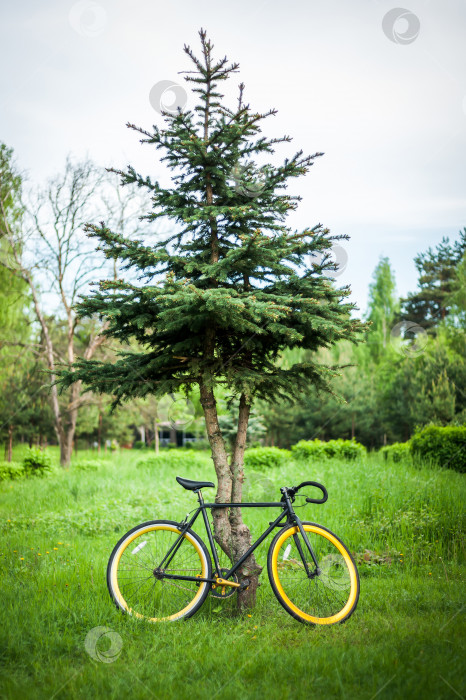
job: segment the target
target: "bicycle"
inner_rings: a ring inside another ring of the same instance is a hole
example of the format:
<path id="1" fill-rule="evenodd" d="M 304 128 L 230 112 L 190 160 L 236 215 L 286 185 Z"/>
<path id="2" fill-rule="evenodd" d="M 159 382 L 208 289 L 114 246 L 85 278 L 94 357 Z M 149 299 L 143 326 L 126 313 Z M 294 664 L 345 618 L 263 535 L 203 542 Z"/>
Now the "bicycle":
<path id="1" fill-rule="evenodd" d="M 113 549 L 107 568 L 107 583 L 110 594 L 118 609 L 136 617 L 154 622 L 169 621 L 189 618 L 200 609 L 210 591 L 214 597 L 226 598 L 247 587 L 249 583 L 247 579 L 239 583 L 235 573 L 247 558 L 275 528 L 280 528 L 268 549 L 267 568 L 272 590 L 283 608 L 298 621 L 316 625 L 326 625 L 344 622 L 354 612 L 359 598 L 359 575 L 351 553 L 339 538 L 326 527 L 299 519 L 292 505 L 301 488 L 311 486 L 319 488 L 323 495 L 319 500 L 304 496 L 308 503 L 323 504 L 329 499 L 326 488 L 317 482 L 306 481 L 295 487 L 282 487 L 280 502 L 232 503 L 216 503 L 204 502 L 201 489 L 215 486 L 213 482 L 188 480 L 177 476 L 176 481 L 184 488 L 197 494 L 199 506 L 188 521 L 189 512 L 182 522 L 167 520 L 154 520 L 137 525 L 122 537 Z M 230 569 L 221 568 L 206 510 L 238 507 L 275 507 L 281 509 L 281 513 Z M 191 529 L 200 513 L 203 518 L 215 568 L 213 574 L 211 557 L 203 540 Z"/>

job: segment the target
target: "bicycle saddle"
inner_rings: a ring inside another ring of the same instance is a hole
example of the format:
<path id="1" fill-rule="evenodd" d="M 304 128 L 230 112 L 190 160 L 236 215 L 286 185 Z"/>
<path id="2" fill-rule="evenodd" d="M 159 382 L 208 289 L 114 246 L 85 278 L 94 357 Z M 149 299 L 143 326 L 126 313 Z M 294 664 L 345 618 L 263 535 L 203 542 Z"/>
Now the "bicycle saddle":
<path id="1" fill-rule="evenodd" d="M 206 487 L 215 487 L 215 484 L 213 482 L 203 481 L 196 481 L 187 479 L 177 476 L 176 481 L 185 489 L 194 491 L 195 490 Z"/>

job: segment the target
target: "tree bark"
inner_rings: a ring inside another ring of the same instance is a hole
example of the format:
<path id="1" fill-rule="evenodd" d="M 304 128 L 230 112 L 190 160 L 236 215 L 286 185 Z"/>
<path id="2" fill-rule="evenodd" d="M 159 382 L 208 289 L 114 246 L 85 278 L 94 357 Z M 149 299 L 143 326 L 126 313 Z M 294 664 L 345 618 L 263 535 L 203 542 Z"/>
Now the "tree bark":
<path id="1" fill-rule="evenodd" d="M 242 501 L 242 486 L 244 479 L 244 453 L 246 445 L 246 438 L 250 409 L 250 405 L 245 394 L 241 395 L 239 408 L 238 427 L 231 463 L 229 462 L 225 443 L 219 427 L 215 397 L 212 389 L 201 383 L 200 390 L 201 404 L 204 410 L 207 432 L 218 483 L 218 487 L 215 501 L 225 503 Z M 236 561 L 251 547 L 251 535 L 249 529 L 242 519 L 242 513 L 240 507 L 230 509 L 216 509 L 212 511 L 215 540 L 232 562 Z M 238 607 L 240 611 L 254 607 L 259 583 L 258 579 L 262 569 L 256 562 L 254 555 L 250 555 L 237 572 L 239 582 L 249 581 L 248 587 L 238 593 Z"/>
<path id="2" fill-rule="evenodd" d="M 215 397 L 212 388 L 201 382 L 200 387 L 200 399 L 204 412 L 207 432 L 218 483 L 215 501 L 224 503 L 231 502 L 232 486 L 231 473 L 225 443 L 219 427 Z M 234 559 L 234 553 L 231 544 L 231 527 L 227 509 L 213 509 L 212 513 L 214 526 L 214 537 L 221 548 L 230 559 Z"/>
<path id="3" fill-rule="evenodd" d="M 244 453 L 246 446 L 246 438 L 250 412 L 250 405 L 244 392 L 240 398 L 237 435 L 231 462 L 232 486 L 232 502 L 242 502 L 242 489 L 244 478 Z M 238 606 L 240 610 L 254 607 L 256 599 L 256 594 L 259 583 L 259 578 L 262 568 L 257 563 L 252 553 L 238 570 L 238 575 L 240 582 L 249 579 L 249 586 L 238 593 Z M 230 514 L 230 521 L 235 561 L 239 559 L 251 547 L 251 534 L 249 529 L 242 520 L 242 512 L 240 508 L 232 508 Z"/>
<path id="4" fill-rule="evenodd" d="M 154 422 L 154 445 L 155 453 L 158 454 L 159 452 L 159 442 L 158 421 L 158 415 L 157 408 L 155 409 Z"/>
<path id="5" fill-rule="evenodd" d="M 98 455 L 100 456 L 101 452 L 101 448 L 102 430 L 102 414 L 101 407 L 99 404 L 98 430 Z"/>
<path id="6" fill-rule="evenodd" d="M 8 431 L 8 438 L 6 454 L 6 458 L 8 462 L 12 462 L 12 457 L 13 435 L 13 426 L 9 424 Z"/>

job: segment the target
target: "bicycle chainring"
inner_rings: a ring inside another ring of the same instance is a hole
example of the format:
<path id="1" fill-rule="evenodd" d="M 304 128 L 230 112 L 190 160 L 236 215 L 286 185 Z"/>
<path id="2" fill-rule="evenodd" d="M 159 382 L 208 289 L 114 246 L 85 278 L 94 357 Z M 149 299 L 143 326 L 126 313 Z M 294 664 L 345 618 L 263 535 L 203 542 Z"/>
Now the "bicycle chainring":
<path id="1" fill-rule="evenodd" d="M 231 597 L 238 589 L 233 587 L 220 585 L 212 584 L 210 594 L 212 597 L 224 599 Z M 228 570 L 227 568 L 221 568 L 220 570 L 222 578 L 227 574 Z M 238 583 L 238 580 L 235 574 L 228 579 L 234 582 Z M 213 574 L 213 578 L 217 578 L 217 574 Z"/>

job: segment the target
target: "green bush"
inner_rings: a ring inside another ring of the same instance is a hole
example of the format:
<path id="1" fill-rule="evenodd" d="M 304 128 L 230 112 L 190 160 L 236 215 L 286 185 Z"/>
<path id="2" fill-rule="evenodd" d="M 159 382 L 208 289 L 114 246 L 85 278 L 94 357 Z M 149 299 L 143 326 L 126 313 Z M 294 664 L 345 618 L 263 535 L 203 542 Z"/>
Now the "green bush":
<path id="1" fill-rule="evenodd" d="M 146 447 L 146 446 L 145 442 L 141 441 L 134 441 L 132 447 L 134 449 L 142 449 Z"/>
<path id="2" fill-rule="evenodd" d="M 381 448 L 380 453 L 386 461 L 399 462 L 412 459 L 411 458 L 410 440 L 406 442 L 402 443 L 396 442 L 391 445 L 388 445 Z"/>
<path id="3" fill-rule="evenodd" d="M 338 439 L 325 442 L 317 439 L 311 441 L 301 440 L 291 448 L 292 456 L 299 461 L 304 461 L 312 459 L 326 458 L 330 458 L 334 457 L 347 460 L 354 460 L 360 457 L 364 457 L 367 452 L 365 447 L 361 444 L 353 440 L 348 440 Z"/>
<path id="4" fill-rule="evenodd" d="M 181 470 L 194 467 L 205 468 L 206 461 L 204 456 L 189 450 L 184 450 L 180 449 L 178 450 L 161 451 L 157 454 L 153 454 L 143 457 L 136 463 L 136 467 L 154 469 L 175 468 L 180 470 L 180 476 L 183 476 Z"/>
<path id="5" fill-rule="evenodd" d="M 72 468 L 82 471 L 97 471 L 105 465 L 105 461 L 98 459 L 94 459 L 92 460 L 82 460 L 72 463 Z"/>
<path id="6" fill-rule="evenodd" d="M 452 469 L 462 473 L 466 472 L 466 426 L 449 426 L 443 427 L 430 425 L 415 433 L 411 440 L 411 451 L 414 457 L 430 460 L 442 467 Z"/>
<path id="7" fill-rule="evenodd" d="M 20 478 L 25 476 L 24 468 L 22 464 L 14 462 L 1 461 L 0 464 L 0 481 L 11 480 Z"/>
<path id="8" fill-rule="evenodd" d="M 247 469 L 264 470 L 274 467 L 280 467 L 291 457 L 291 453 L 287 450 L 274 447 L 259 447 L 255 448 L 247 449 L 244 456 L 244 462 Z"/>
<path id="9" fill-rule="evenodd" d="M 51 471 L 51 458 L 47 453 L 37 448 L 29 448 L 22 462 L 26 476 L 34 475 L 37 476 L 44 476 L 47 472 Z"/>
<path id="10" fill-rule="evenodd" d="M 321 440 L 316 439 L 311 441 L 302 440 L 291 447 L 292 456 L 299 461 L 305 461 L 312 458 L 316 458 L 325 457 L 324 444 Z"/>
<path id="11" fill-rule="evenodd" d="M 184 445 L 185 449 L 191 449 L 197 451 L 209 450 L 210 449 L 210 445 L 208 440 L 198 440 L 195 442 L 188 442 Z"/>

